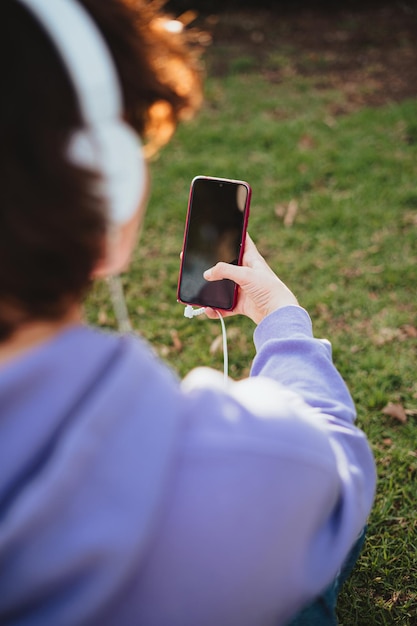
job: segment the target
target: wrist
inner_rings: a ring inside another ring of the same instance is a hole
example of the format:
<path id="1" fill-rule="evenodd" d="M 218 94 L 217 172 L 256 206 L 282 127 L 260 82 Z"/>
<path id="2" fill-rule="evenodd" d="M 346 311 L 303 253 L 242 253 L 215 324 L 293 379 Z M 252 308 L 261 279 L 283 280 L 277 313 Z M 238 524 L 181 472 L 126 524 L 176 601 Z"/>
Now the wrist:
<path id="1" fill-rule="evenodd" d="M 280 296 L 280 297 L 270 302 L 259 315 L 259 321 L 255 322 L 259 324 L 265 317 L 266 317 L 278 310 L 285 307 L 294 306 L 299 306 L 297 298 L 289 291 L 285 297 Z"/>

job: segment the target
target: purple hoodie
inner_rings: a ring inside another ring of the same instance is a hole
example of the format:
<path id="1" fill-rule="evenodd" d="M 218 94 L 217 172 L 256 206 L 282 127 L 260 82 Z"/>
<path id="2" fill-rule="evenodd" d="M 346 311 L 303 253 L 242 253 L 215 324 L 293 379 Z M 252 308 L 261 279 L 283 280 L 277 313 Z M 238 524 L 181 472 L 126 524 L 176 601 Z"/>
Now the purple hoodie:
<path id="1" fill-rule="evenodd" d="M 104 333 L 78 325 L 0 368 L 0 625 L 57 626 L 280 626 L 332 581 L 367 519 L 375 494 L 375 467 L 365 435 L 354 426 L 355 411 L 347 388 L 332 364 L 330 343 L 313 338 L 310 319 L 301 307 L 289 306 L 272 313 L 257 327 L 254 338 L 257 352 L 249 379 L 224 385 L 222 374 L 205 368 L 195 370 L 181 383 L 140 339 Z"/>

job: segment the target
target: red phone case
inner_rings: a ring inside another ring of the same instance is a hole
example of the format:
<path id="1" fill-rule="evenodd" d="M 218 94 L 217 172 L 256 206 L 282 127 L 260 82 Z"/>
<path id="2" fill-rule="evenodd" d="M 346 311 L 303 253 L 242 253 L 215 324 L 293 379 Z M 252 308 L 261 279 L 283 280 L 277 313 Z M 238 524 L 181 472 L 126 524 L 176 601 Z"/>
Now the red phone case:
<path id="1" fill-rule="evenodd" d="M 246 182 L 241 180 L 222 178 L 207 176 L 197 176 L 191 181 L 190 189 L 183 241 L 183 252 L 181 260 L 177 290 L 177 301 L 186 305 L 205 306 L 222 310 L 233 310 L 236 304 L 237 294 L 237 284 L 233 285 L 233 296 L 230 306 L 219 306 L 220 299 L 216 299 L 210 304 L 209 299 L 202 297 L 195 297 L 187 298 L 181 297 L 181 288 L 184 277 L 184 264 L 187 254 L 186 250 L 190 228 L 191 214 L 193 206 L 195 185 L 200 181 L 212 181 L 215 186 L 221 186 L 226 183 L 228 189 L 232 190 L 232 186 L 241 185 L 246 189 L 247 194 L 243 209 L 239 209 L 243 215 L 240 219 L 241 223 L 239 227 L 240 232 L 239 237 L 239 251 L 237 259 L 237 264 L 241 266 L 244 249 L 245 239 L 249 214 L 251 195 L 252 191 L 250 185 Z M 230 285 L 224 285 L 223 288 L 230 301 Z M 219 286 L 215 287 L 219 290 L 220 283 L 226 283 L 226 281 L 215 281 Z M 217 261 L 215 261 L 203 269 L 206 269 Z M 215 283 L 206 283 L 212 287 Z"/>

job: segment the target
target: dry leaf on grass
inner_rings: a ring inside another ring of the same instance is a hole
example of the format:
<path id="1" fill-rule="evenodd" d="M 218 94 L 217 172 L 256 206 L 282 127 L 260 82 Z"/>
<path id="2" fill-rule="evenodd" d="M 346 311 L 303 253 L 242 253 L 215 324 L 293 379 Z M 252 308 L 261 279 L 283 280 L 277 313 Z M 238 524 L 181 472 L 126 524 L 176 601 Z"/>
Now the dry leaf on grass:
<path id="1" fill-rule="evenodd" d="M 392 417 L 398 421 L 403 424 L 407 422 L 407 414 L 402 404 L 389 402 L 386 406 L 382 411 L 386 416 Z"/>
<path id="2" fill-rule="evenodd" d="M 283 220 L 283 224 L 287 227 L 291 227 L 294 223 L 298 210 L 298 202 L 293 199 L 287 204 L 280 204 L 276 205 L 275 210 L 275 215 L 279 218 Z"/>
<path id="3" fill-rule="evenodd" d="M 393 341 L 404 342 L 410 339 L 417 338 L 417 329 L 413 326 L 409 324 L 405 324 L 398 328 L 393 328 L 385 327 L 380 329 L 372 338 L 375 345 L 384 345 Z"/>
<path id="4" fill-rule="evenodd" d="M 101 308 L 98 313 L 97 319 L 98 325 L 105 325 L 109 322 L 107 313 L 105 309 Z"/>
<path id="5" fill-rule="evenodd" d="M 417 328 L 409 324 L 404 324 L 401 328 L 404 337 L 407 338 L 417 338 Z"/>
<path id="6" fill-rule="evenodd" d="M 177 352 L 181 352 L 183 347 L 183 345 L 179 337 L 178 331 L 174 329 L 170 331 L 170 333 L 174 348 Z"/>
<path id="7" fill-rule="evenodd" d="M 222 335 L 218 335 L 213 341 L 210 346 L 209 352 L 213 355 L 214 354 L 218 352 L 222 349 Z"/>
<path id="8" fill-rule="evenodd" d="M 283 219 L 287 209 L 287 205 L 283 203 L 282 203 L 275 205 L 275 214 L 279 219 Z"/>
<path id="9" fill-rule="evenodd" d="M 314 138 L 310 135 L 308 134 L 304 134 L 300 139 L 298 143 L 298 147 L 302 150 L 310 150 L 314 148 L 315 146 L 315 142 Z"/>
<path id="10" fill-rule="evenodd" d="M 212 355 L 223 350 L 223 334 L 220 334 L 215 337 L 210 346 L 209 351 Z M 240 330 L 236 327 L 232 327 L 227 330 L 227 340 L 231 341 L 238 339 L 240 335 Z"/>
<path id="11" fill-rule="evenodd" d="M 284 217 L 284 225 L 288 227 L 293 225 L 296 216 L 298 211 L 298 204 L 295 200 L 291 200 L 289 204 L 288 205 L 287 211 Z"/>

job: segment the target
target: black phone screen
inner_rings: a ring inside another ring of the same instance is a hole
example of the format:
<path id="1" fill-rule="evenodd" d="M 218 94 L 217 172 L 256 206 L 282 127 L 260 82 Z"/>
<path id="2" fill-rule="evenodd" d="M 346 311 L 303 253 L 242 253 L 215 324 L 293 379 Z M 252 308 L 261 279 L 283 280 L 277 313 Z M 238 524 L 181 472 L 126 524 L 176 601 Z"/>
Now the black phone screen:
<path id="1" fill-rule="evenodd" d="M 225 280 L 209 282 L 204 279 L 203 272 L 220 261 L 237 264 L 241 261 L 242 246 L 247 225 L 250 195 L 250 187 L 242 181 L 196 177 L 191 187 L 178 291 L 178 299 L 184 303 L 229 310 L 234 306 L 236 294 L 236 284 L 230 280 Z"/>

